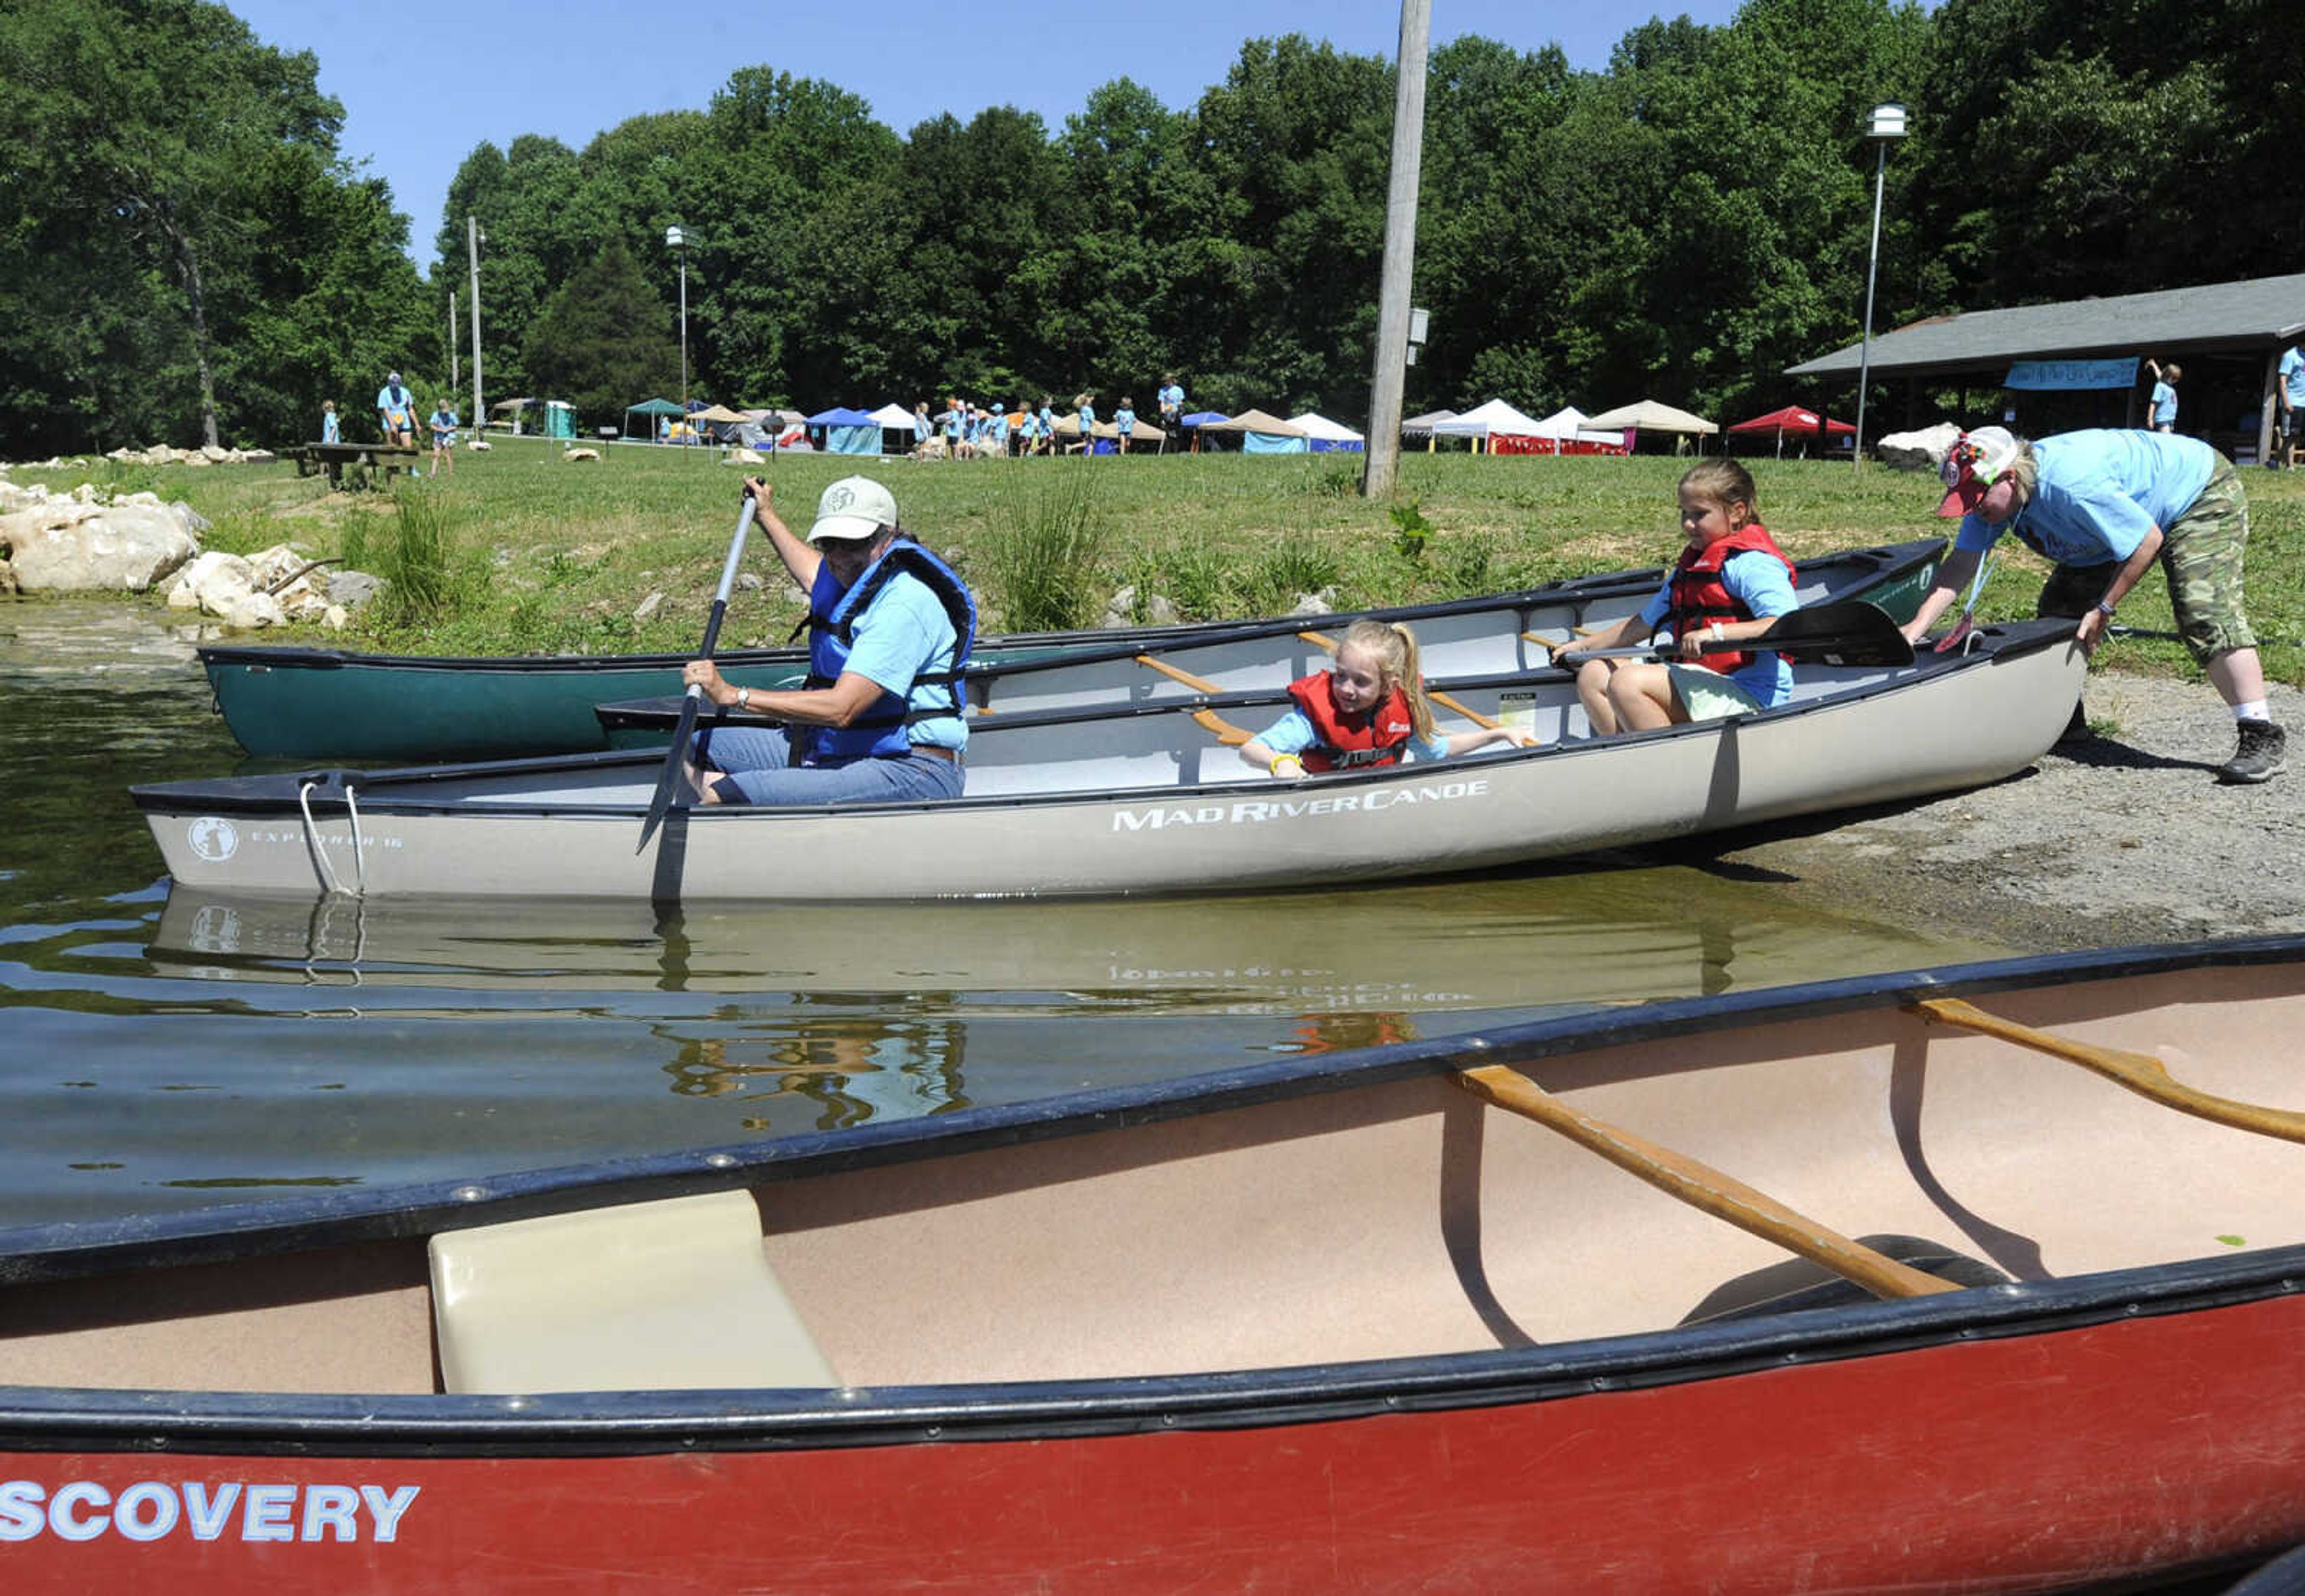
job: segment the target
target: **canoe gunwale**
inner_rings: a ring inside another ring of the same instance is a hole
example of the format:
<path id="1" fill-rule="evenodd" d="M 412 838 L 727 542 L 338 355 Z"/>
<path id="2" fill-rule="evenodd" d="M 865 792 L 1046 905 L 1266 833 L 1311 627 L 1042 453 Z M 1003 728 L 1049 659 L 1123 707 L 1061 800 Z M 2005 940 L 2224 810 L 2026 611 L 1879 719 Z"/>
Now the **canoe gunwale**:
<path id="1" fill-rule="evenodd" d="M 1653 589 L 1664 579 L 1664 566 L 1564 578 L 1520 590 L 1314 616 L 1271 616 L 1083 632 L 1003 632 L 980 640 L 979 649 L 1072 647 L 1088 639 L 1102 651 L 1075 656 L 1076 661 L 1128 655 L 1150 641 L 1200 643 L 1291 633 L 1314 623 L 1335 624 L 1362 618 L 1413 621 L 1522 603 L 1545 605 L 1587 594 L 1606 597 Z M 677 653 L 614 655 L 458 656 L 393 655 L 278 644 L 200 644 L 195 649 L 203 669 L 256 666 L 333 669 L 368 667 L 417 670 L 550 671 L 662 667 L 676 670 L 692 656 Z M 1937 538 L 1831 552 L 1795 565 L 1845 562 L 1878 566 L 1870 581 L 1890 580 L 1942 554 L 1944 539 Z M 719 657 L 728 664 L 804 662 L 807 651 L 798 645 L 727 650 Z"/>

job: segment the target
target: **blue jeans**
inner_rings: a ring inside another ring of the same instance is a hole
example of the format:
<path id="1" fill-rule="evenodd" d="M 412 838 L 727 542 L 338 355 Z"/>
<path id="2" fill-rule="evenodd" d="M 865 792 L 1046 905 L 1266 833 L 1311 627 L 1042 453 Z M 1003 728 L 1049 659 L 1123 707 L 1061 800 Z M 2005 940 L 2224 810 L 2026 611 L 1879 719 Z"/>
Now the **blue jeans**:
<path id="1" fill-rule="evenodd" d="M 843 764 L 793 767 L 787 735 L 780 730 L 725 726 L 711 733 L 707 758 L 724 774 L 716 780 L 707 775 L 721 801 L 766 805 L 807 805 L 851 802 L 898 802 L 961 796 L 965 776 L 963 765 L 917 751 L 906 757 L 863 757 Z"/>

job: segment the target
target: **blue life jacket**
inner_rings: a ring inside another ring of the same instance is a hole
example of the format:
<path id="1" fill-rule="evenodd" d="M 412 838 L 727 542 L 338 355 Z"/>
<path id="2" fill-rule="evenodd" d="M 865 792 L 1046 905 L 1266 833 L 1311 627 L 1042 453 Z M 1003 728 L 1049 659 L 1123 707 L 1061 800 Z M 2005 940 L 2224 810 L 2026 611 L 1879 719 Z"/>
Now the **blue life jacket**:
<path id="1" fill-rule="evenodd" d="M 831 686 L 844 671 L 854 643 L 855 625 L 891 579 L 907 573 L 924 582 L 948 614 L 957 637 L 951 671 L 917 675 L 912 686 L 941 685 L 946 691 L 949 707 L 914 708 L 908 693 L 883 693 L 881 700 L 846 727 L 815 726 L 804 757 L 903 757 L 911 748 L 907 727 L 919 720 L 962 716 L 965 707 L 958 677 L 973 649 L 977 623 L 976 605 L 964 581 L 949 565 L 907 537 L 901 536 L 846 590 L 838 587 L 829 562 L 821 565 L 811 590 L 811 613 L 804 623 L 809 633 L 810 671 L 804 686 L 813 690 Z"/>

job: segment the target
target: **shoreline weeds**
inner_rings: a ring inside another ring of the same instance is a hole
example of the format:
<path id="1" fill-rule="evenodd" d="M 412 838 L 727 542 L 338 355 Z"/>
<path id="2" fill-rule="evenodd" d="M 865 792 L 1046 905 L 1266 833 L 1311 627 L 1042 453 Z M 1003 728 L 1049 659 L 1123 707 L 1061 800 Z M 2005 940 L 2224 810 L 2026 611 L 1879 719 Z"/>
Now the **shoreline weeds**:
<path id="1" fill-rule="evenodd" d="M 1893 808 L 1827 817 L 1799 831 L 1739 839 L 1713 856 L 1734 868 L 1775 877 L 1796 899 L 1938 934 L 1999 941 L 2021 953 L 2305 931 L 2305 769 L 2293 745 L 2286 770 L 2258 786 L 2223 785 L 2213 772 L 2233 751 L 2232 717 L 2207 683 L 2105 672 L 2090 675 L 2083 702 L 2097 734 L 2049 751 L 2027 770 L 1994 785 Z M 2305 733 L 2305 692 L 2268 683 L 2271 714 L 2294 735 Z"/>

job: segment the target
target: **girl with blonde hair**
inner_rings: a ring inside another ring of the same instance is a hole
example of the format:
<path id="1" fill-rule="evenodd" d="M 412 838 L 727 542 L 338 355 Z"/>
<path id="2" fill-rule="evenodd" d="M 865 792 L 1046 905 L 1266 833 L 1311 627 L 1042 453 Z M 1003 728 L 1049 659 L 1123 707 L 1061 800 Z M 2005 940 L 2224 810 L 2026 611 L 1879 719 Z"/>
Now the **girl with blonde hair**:
<path id="1" fill-rule="evenodd" d="M 1280 779 L 1295 780 L 1314 774 L 1396 763 L 1405 752 L 1419 760 L 1442 760 L 1501 742 L 1533 747 L 1535 738 L 1527 732 L 1499 726 L 1451 734 L 1440 733 L 1425 692 L 1415 637 L 1407 626 L 1364 619 L 1351 624 L 1339 643 L 1331 667 L 1292 683 L 1288 691 L 1296 706 L 1280 721 L 1240 748 L 1243 760 Z"/>

